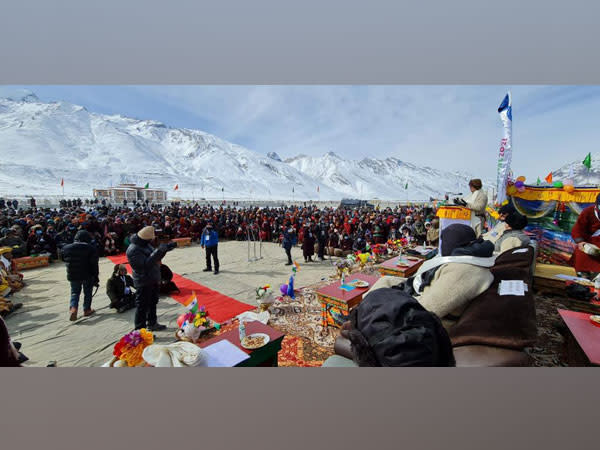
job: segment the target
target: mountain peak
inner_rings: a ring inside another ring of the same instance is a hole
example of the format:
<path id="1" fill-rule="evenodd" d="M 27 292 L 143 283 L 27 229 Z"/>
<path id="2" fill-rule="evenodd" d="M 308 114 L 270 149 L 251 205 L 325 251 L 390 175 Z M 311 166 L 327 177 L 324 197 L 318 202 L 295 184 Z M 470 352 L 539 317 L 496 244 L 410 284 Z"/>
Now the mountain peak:
<path id="1" fill-rule="evenodd" d="M 11 101 L 18 102 L 25 102 L 32 103 L 39 102 L 39 98 L 31 91 L 26 89 L 5 87 L 0 86 L 0 97 Z"/>
<path id="2" fill-rule="evenodd" d="M 341 157 L 334 152 L 332 151 L 328 152 L 324 155 L 326 157 L 338 159 L 342 159 Z"/>
<path id="3" fill-rule="evenodd" d="M 282 162 L 282 160 L 279 155 L 275 152 L 269 152 L 268 154 L 267 152 L 267 157 L 276 161 Z"/>

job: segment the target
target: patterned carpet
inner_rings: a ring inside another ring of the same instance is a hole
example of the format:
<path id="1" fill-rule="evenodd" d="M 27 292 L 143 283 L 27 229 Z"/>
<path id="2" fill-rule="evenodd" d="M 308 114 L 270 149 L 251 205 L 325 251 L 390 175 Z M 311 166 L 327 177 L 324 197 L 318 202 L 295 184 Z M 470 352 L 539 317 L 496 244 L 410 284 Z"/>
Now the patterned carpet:
<path id="1" fill-rule="evenodd" d="M 285 333 L 286 335 L 282 343 L 282 348 L 278 355 L 278 363 L 280 367 L 320 367 L 327 358 L 334 354 L 333 347 L 339 333 L 339 329 L 329 327 L 324 329 L 321 325 L 321 306 L 317 299 L 316 292 L 319 288 L 334 281 L 332 280 L 325 280 L 313 285 L 297 289 L 295 300 L 285 296 L 283 301 L 276 301 L 269 310 L 271 315 L 268 325 Z M 238 327 L 238 321 L 233 322 L 224 324 L 221 330 L 210 333 L 205 339 L 213 337 Z M 373 275 L 378 272 L 373 268 L 366 267 L 362 272 Z"/>

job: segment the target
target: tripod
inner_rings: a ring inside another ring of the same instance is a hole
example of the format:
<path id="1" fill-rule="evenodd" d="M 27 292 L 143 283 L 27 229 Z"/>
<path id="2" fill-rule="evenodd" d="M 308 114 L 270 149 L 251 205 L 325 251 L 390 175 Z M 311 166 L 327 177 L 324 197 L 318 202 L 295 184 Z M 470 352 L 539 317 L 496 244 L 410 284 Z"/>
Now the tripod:
<path id="1" fill-rule="evenodd" d="M 256 232 L 254 226 L 252 225 L 247 228 L 248 255 L 248 262 L 253 262 L 258 260 L 263 259 L 262 252 L 262 239 L 259 233 Z M 256 251 L 258 246 L 258 252 Z"/>

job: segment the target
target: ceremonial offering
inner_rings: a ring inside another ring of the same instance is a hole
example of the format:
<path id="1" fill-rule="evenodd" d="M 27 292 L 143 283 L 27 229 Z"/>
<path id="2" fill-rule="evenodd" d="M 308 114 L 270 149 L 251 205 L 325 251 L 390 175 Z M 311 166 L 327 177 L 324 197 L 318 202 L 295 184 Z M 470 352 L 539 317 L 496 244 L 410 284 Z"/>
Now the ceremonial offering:
<path id="1" fill-rule="evenodd" d="M 270 339 L 268 335 L 263 333 L 254 333 L 242 339 L 241 342 L 242 347 L 251 350 L 257 349 L 267 344 Z"/>

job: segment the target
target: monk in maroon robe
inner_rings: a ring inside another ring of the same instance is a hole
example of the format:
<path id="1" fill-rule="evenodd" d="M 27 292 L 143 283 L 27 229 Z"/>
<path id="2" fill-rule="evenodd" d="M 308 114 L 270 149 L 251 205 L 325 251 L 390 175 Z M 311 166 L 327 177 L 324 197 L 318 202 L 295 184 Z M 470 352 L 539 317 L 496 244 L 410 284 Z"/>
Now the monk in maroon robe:
<path id="1" fill-rule="evenodd" d="M 600 257 L 590 256 L 583 251 L 585 243 L 589 243 L 600 247 L 600 194 L 596 199 L 596 204 L 588 207 L 583 210 L 579 216 L 572 230 L 571 234 L 577 246 L 571 258 L 571 264 L 577 272 L 600 273 Z"/>

